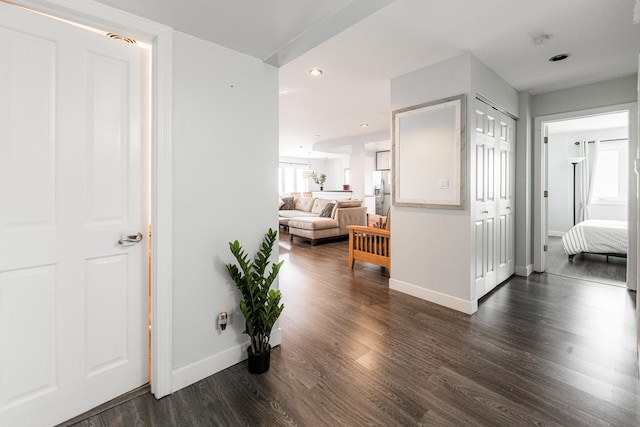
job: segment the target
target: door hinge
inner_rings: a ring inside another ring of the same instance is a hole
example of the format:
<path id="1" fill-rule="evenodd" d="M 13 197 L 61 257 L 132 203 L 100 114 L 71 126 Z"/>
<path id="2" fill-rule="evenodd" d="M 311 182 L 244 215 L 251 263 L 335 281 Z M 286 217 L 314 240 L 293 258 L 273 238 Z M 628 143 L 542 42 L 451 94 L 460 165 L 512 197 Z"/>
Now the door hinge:
<path id="1" fill-rule="evenodd" d="M 543 194 L 545 198 L 548 198 L 548 191 L 546 190 L 544 190 L 544 194 Z"/>
<path id="2" fill-rule="evenodd" d="M 544 139 L 544 144 L 547 144 L 548 142 L 548 137 L 545 136 Z"/>
<path id="3" fill-rule="evenodd" d="M 543 251 L 546 252 L 548 251 L 548 245 L 544 245 L 543 247 Z"/>

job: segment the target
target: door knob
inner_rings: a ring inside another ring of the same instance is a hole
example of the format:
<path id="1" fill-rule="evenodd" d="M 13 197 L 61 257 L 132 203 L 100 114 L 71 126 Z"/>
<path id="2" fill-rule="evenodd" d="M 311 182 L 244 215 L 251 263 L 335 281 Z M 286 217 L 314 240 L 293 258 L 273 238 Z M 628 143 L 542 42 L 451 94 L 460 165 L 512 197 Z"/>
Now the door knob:
<path id="1" fill-rule="evenodd" d="M 123 234 L 118 242 L 122 247 L 130 246 L 134 245 L 140 242 L 143 238 L 143 234 L 139 232 L 135 234 Z"/>

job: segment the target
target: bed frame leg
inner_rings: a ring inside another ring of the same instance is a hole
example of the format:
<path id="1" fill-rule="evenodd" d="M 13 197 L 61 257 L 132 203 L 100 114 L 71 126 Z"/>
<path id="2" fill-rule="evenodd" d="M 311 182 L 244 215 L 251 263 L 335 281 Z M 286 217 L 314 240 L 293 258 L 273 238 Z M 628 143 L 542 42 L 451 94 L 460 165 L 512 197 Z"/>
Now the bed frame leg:
<path id="1" fill-rule="evenodd" d="M 573 259 L 575 255 L 568 255 L 568 258 L 569 262 L 573 262 Z"/>

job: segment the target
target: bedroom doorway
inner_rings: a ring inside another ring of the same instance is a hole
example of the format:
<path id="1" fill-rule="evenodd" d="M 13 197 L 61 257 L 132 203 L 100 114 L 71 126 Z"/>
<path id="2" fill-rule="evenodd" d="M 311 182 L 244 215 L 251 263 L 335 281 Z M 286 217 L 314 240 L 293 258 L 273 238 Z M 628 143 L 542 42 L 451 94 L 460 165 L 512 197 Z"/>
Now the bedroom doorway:
<path id="1" fill-rule="evenodd" d="M 627 263 L 625 257 L 606 255 L 626 253 L 629 259 L 636 259 L 636 214 L 635 201 L 636 183 L 630 166 L 635 156 L 637 142 L 635 138 L 635 104 L 629 104 L 536 118 L 536 140 L 541 142 L 536 151 L 538 168 L 535 182 L 539 203 L 536 207 L 534 219 L 539 227 L 536 233 L 534 256 L 535 270 L 636 289 L 636 263 Z M 564 253 L 563 235 L 569 251 L 578 253 L 571 259 Z"/>

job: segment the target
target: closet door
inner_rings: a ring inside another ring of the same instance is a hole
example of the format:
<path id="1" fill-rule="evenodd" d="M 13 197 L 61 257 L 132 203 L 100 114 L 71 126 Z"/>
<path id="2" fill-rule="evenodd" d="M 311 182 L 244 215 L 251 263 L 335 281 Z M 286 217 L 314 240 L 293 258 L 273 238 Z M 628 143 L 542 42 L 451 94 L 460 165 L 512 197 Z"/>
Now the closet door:
<path id="1" fill-rule="evenodd" d="M 515 273 L 514 244 L 515 237 L 514 204 L 515 196 L 514 192 L 515 174 L 514 166 L 515 162 L 515 120 L 500 113 L 497 143 L 497 177 L 496 184 L 498 196 L 497 205 L 498 214 L 497 221 L 497 252 L 497 282 L 500 283 Z"/>
<path id="2" fill-rule="evenodd" d="M 497 282 L 496 269 L 496 195 L 495 190 L 496 172 L 495 168 L 496 144 L 496 115 L 493 109 L 483 102 L 476 100 L 475 122 L 474 165 L 475 172 L 474 181 L 474 199 L 473 203 L 474 213 L 473 240 L 475 244 L 475 255 L 473 265 L 475 277 L 476 298 L 480 298 L 496 286 Z"/>
<path id="3" fill-rule="evenodd" d="M 475 170 L 473 188 L 473 238 L 475 255 L 472 262 L 475 276 L 475 296 L 479 299 L 513 274 L 515 270 L 514 250 L 515 240 L 514 202 L 515 176 L 515 120 L 476 98 L 474 147 L 473 166 Z"/>

